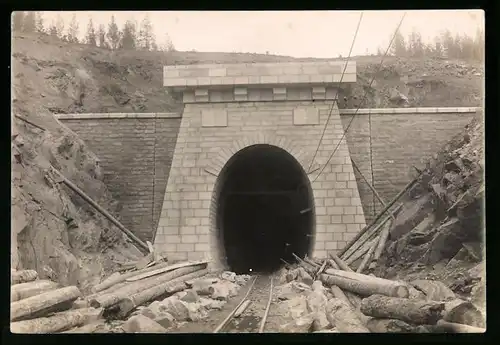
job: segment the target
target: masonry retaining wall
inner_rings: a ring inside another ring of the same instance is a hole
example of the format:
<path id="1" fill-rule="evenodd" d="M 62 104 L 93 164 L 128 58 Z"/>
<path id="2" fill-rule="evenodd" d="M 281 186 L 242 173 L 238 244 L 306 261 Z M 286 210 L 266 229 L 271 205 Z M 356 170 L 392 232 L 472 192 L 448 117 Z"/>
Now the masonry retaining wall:
<path id="1" fill-rule="evenodd" d="M 105 173 L 105 180 L 110 190 L 123 207 L 121 211 L 121 222 L 144 240 L 151 240 L 158 223 L 166 186 L 181 120 L 180 115 L 171 113 L 148 113 L 146 114 L 59 114 L 55 116 L 80 136 L 99 157 Z M 409 182 L 412 165 L 419 167 L 465 126 L 476 113 L 477 108 L 400 108 L 396 109 L 358 109 L 340 109 L 342 125 L 346 129 L 353 115 L 357 114 L 346 135 L 350 156 L 359 167 L 365 177 L 370 181 L 373 164 L 374 186 L 387 202 L 398 193 L 401 188 Z M 372 218 L 374 201 L 373 195 L 366 184 L 355 170 L 358 186 L 367 222 Z M 370 119 L 372 138 L 372 160 L 370 160 Z M 375 211 L 380 211 L 381 206 L 375 202 Z"/>

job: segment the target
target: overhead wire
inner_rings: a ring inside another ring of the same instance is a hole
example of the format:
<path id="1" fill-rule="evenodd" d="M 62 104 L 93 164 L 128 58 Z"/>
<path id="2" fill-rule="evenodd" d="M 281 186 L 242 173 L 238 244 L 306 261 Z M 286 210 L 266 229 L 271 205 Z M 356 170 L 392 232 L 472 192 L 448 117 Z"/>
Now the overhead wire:
<path id="1" fill-rule="evenodd" d="M 384 60 L 387 55 L 398 32 L 402 24 L 404 19 L 407 13 L 405 11 L 399 23 L 389 44 L 382 58 L 378 68 L 374 74 L 369 85 L 365 90 L 363 98 L 345 129 L 342 136 L 338 142 L 335 148 L 330 155 L 326 163 L 322 167 L 319 172 L 316 176 L 311 182 L 315 182 L 323 172 L 326 167 L 329 163 L 338 149 L 354 120 L 359 110 L 366 99 L 367 94 L 371 87 L 376 76 L 380 70 L 382 66 Z"/>
<path id="2" fill-rule="evenodd" d="M 333 100 L 324 128 L 318 143 L 318 145 L 312 158 L 309 166 L 307 171 L 310 171 L 313 164 L 322 142 L 324 136 L 336 102 L 338 94 L 338 87 L 337 91 Z M 344 66 L 339 82 L 339 86 L 341 84 L 345 74 L 352 52 L 359 30 L 360 26 L 364 13 L 365 12 L 361 12 L 355 32 L 348 55 L 347 59 Z"/>

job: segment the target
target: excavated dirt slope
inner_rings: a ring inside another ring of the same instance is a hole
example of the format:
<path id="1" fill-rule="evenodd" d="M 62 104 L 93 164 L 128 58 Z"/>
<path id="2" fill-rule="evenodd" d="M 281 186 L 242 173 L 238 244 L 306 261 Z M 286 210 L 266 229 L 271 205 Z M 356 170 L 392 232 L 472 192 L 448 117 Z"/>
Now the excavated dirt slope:
<path id="1" fill-rule="evenodd" d="M 36 269 L 41 277 L 47 277 L 65 284 L 76 284 L 85 290 L 115 269 L 119 263 L 136 259 L 139 253 L 118 230 L 71 191 L 53 181 L 54 176 L 46 172 L 51 164 L 106 209 L 115 214 L 119 206 L 112 198 L 103 182 L 98 159 L 78 137 L 53 117 L 51 113 L 96 112 L 145 112 L 180 111 L 179 104 L 162 86 L 162 66 L 166 64 L 223 63 L 293 61 L 293 58 L 268 55 L 247 54 L 178 52 L 169 53 L 157 52 L 113 51 L 82 45 L 65 43 L 46 35 L 30 34 L 15 34 L 13 42 L 12 75 L 13 95 L 13 115 L 20 116 L 42 126 L 45 132 L 13 116 L 12 164 L 12 267 L 20 269 Z M 387 58 L 372 87 L 366 88 L 379 65 L 380 57 L 361 57 L 357 60 L 359 83 L 343 92 L 348 98 L 343 107 L 357 106 L 367 91 L 367 99 L 362 107 L 426 106 L 477 106 L 481 104 L 482 68 L 456 61 L 434 60 L 418 61 Z"/>
<path id="2" fill-rule="evenodd" d="M 37 111 L 43 109 L 53 113 L 108 112 L 162 112 L 179 110 L 179 105 L 162 85 L 162 66 L 178 64 L 268 62 L 311 60 L 316 59 L 296 59 L 289 57 L 255 54 L 176 52 L 167 53 L 161 52 L 113 51 L 85 45 L 64 43 L 50 36 L 35 34 L 15 34 L 13 47 L 14 79 L 24 88 L 24 96 L 19 94 L 17 102 L 23 103 L 25 111 Z M 415 107 L 436 106 L 481 106 L 483 68 L 477 64 L 437 59 L 405 59 L 386 57 L 382 67 L 378 73 L 381 56 L 352 57 L 357 62 L 358 74 L 358 83 L 342 92 L 340 107 L 358 107 L 366 93 L 366 100 L 360 107 L 384 107 L 407 106 Z M 368 87 L 375 73 L 375 81 Z M 347 102 L 342 101 L 347 96 Z"/>

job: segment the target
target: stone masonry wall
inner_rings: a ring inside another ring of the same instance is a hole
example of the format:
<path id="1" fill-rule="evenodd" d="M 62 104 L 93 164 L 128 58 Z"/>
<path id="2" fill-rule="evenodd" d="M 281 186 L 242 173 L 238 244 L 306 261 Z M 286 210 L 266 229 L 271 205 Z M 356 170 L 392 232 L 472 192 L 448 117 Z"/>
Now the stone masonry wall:
<path id="1" fill-rule="evenodd" d="M 154 244 L 159 250 L 168 252 L 170 258 L 195 260 L 204 257 L 219 259 L 218 242 L 214 225 L 215 209 L 211 206 L 215 204 L 214 187 L 218 174 L 232 155 L 241 149 L 256 144 L 268 144 L 278 146 L 293 155 L 306 171 L 313 171 L 308 177 L 314 181 L 318 175 L 318 169 L 326 163 L 332 147 L 341 138 L 343 131 L 337 107 L 333 110 L 328 127 L 311 170 L 309 167 L 331 107 L 331 101 L 312 101 L 299 101 L 186 104 L 167 186 L 164 203 Z M 315 256 L 325 257 L 327 250 L 337 250 L 347 243 L 366 224 L 347 147 L 344 138 L 337 153 L 312 185 L 316 217 L 316 234 L 313 252 Z M 217 116 L 224 118 L 215 120 Z"/>
<path id="2" fill-rule="evenodd" d="M 144 114 L 61 114 L 56 117 L 82 138 L 96 155 L 100 158 L 104 173 L 104 179 L 113 196 L 119 201 L 122 207 L 119 217 L 122 223 L 144 241 L 148 240 L 152 241 L 153 234 L 157 226 L 178 132 L 181 119 L 179 114 L 165 113 L 149 113 Z"/>
<path id="3" fill-rule="evenodd" d="M 143 239 L 151 240 L 159 218 L 181 118 L 177 114 L 57 114 L 57 118 L 67 125 L 85 141 L 100 158 L 108 187 L 123 207 L 120 217 L 123 224 Z M 390 201 L 410 180 L 410 173 L 413 164 L 420 168 L 424 166 L 422 162 L 435 153 L 467 124 L 475 113 L 476 108 L 404 108 L 402 109 L 359 109 L 346 136 L 351 157 L 360 168 L 364 176 L 371 182 L 368 112 L 372 112 L 372 146 L 375 186 L 386 202 Z M 373 194 L 358 173 L 354 171 L 367 223 L 372 219 Z M 346 128 L 355 109 L 340 109 L 343 128 Z M 156 119 L 156 150 L 151 143 L 154 139 L 154 119 Z M 132 168 L 135 172 L 142 167 L 146 173 L 139 175 L 131 174 Z M 156 172 L 151 158 L 155 150 Z M 336 141 L 329 140 L 330 150 L 336 145 Z M 381 205 L 377 204 L 376 211 L 381 211 Z M 152 178 L 153 174 L 157 175 L 154 184 Z M 155 198 L 154 207 L 152 202 L 153 193 Z M 324 126 L 325 117 L 320 120 Z M 257 128 L 257 121 L 251 125 Z M 188 151 L 194 148 L 189 146 Z"/>
<path id="4" fill-rule="evenodd" d="M 367 180 L 373 185 L 384 201 L 388 203 L 411 179 L 415 172 L 412 166 L 422 169 L 427 161 L 435 154 L 472 119 L 476 112 L 476 108 L 396 108 L 394 109 L 360 109 L 346 135 L 351 157 Z M 355 172 L 367 222 L 373 219 L 373 215 L 382 210 L 383 206 L 375 199 L 372 192 L 356 171 Z M 344 130 L 348 126 L 356 109 L 345 109 L 340 111 Z M 372 159 L 374 179 L 372 184 L 370 156 L 370 113 L 371 115 Z"/>

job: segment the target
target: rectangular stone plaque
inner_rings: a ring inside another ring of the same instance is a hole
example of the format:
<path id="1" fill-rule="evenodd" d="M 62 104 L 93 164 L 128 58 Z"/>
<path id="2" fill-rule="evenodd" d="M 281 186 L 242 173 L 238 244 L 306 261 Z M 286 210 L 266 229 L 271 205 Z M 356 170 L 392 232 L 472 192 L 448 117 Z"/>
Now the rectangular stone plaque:
<path id="1" fill-rule="evenodd" d="M 317 108 L 309 107 L 305 107 L 303 108 L 298 108 L 294 109 L 293 114 L 293 120 L 294 125 L 315 125 L 319 124 L 319 113 Z"/>
<path id="2" fill-rule="evenodd" d="M 211 110 L 206 109 L 208 110 L 202 110 L 202 127 L 227 127 L 227 111 L 225 110 Z"/>

